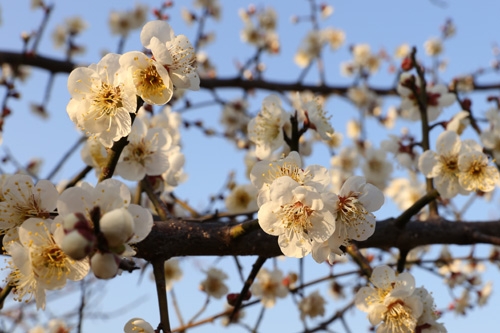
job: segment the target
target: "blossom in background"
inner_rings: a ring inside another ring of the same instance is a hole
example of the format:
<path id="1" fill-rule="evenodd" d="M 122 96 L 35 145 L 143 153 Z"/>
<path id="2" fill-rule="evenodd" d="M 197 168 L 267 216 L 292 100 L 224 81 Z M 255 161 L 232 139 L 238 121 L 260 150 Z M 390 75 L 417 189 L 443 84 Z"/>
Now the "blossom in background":
<path id="1" fill-rule="evenodd" d="M 277 179 L 271 184 L 269 201 L 265 202 L 260 208 L 258 212 L 258 220 L 260 225 L 264 232 L 273 235 L 278 236 L 278 243 L 283 253 L 287 256 L 300 258 L 303 257 L 311 252 L 313 242 L 324 242 L 332 235 L 335 229 L 335 220 L 326 203 L 333 201 L 333 194 L 328 192 L 318 192 L 314 187 L 310 186 L 301 185 L 290 177 L 284 176 Z"/>
<path id="2" fill-rule="evenodd" d="M 132 30 L 140 28 L 145 22 L 147 18 L 148 10 L 147 6 L 140 4 L 136 4 L 134 10 L 120 11 L 111 11 L 109 17 L 108 23 L 113 34 L 120 35 L 124 37 L 128 36 L 129 32 Z"/>
<path id="3" fill-rule="evenodd" d="M 424 48 L 426 52 L 427 55 L 432 56 L 436 56 L 440 55 L 443 51 L 443 46 L 442 41 L 438 38 L 429 38 L 424 44 Z"/>
<path id="4" fill-rule="evenodd" d="M 195 51 L 190 42 L 185 35 L 175 35 L 173 30 L 169 24 L 164 21 L 157 20 L 146 23 L 143 28 L 140 35 L 141 42 L 144 47 L 151 50 L 154 59 L 166 69 L 175 88 L 182 89 L 199 90 L 200 79 L 196 71 L 197 65 Z"/>
<path id="5" fill-rule="evenodd" d="M 289 115 L 285 112 L 281 106 L 281 101 L 277 95 L 270 95 L 263 100 L 261 110 L 257 115 L 257 116 L 251 119 L 248 125 L 248 131 L 249 139 L 256 144 L 256 156 L 261 159 L 268 159 L 271 155 L 272 152 L 283 146 L 285 142 L 284 139 L 283 128 L 289 119 Z"/>
<path id="6" fill-rule="evenodd" d="M 46 328 L 40 325 L 34 327 L 27 332 L 29 333 L 70 333 L 70 329 L 64 320 L 58 319 L 51 319 L 48 323 Z"/>
<path id="7" fill-rule="evenodd" d="M 257 297 L 261 297 L 261 302 L 265 308 L 270 308 L 274 306 L 277 298 L 283 298 L 287 296 L 289 291 L 282 282 L 283 280 L 283 273 L 278 269 L 271 271 L 267 270 L 266 268 L 262 268 L 257 275 L 257 281 L 252 284 L 251 289 L 252 294 Z"/>
<path id="8" fill-rule="evenodd" d="M 392 163 L 386 159 L 386 151 L 382 149 L 376 149 L 368 146 L 364 152 L 364 156 L 365 161 L 362 166 L 362 170 L 367 182 L 372 184 L 376 186 L 383 191 L 387 185 L 387 183 L 392 173 L 393 167 Z"/>
<path id="9" fill-rule="evenodd" d="M 423 304 L 419 296 L 414 295 L 415 287 L 415 281 L 413 277 L 410 273 L 404 272 L 397 275 L 394 270 L 387 266 L 378 266 L 373 271 L 370 280 L 374 287 L 370 286 L 362 287 L 357 293 L 355 297 L 355 304 L 360 310 L 368 313 L 369 322 L 373 325 L 380 325 L 377 329 L 378 333 L 387 332 L 392 332 L 411 333 L 415 332 L 418 321 L 423 312 Z"/>
<path id="10" fill-rule="evenodd" d="M 71 120 L 83 131 L 97 137 L 105 147 L 111 147 L 114 142 L 129 134 L 131 130 L 131 120 L 130 113 L 136 113 L 136 91 L 130 80 L 125 74 L 118 60 L 120 56 L 116 54 L 108 54 L 97 64 L 92 64 L 88 68 L 80 67 L 75 69 L 69 74 L 67 87 L 72 97 L 67 106 L 67 112 Z"/>
<path id="11" fill-rule="evenodd" d="M 392 199 L 392 200 L 397 206 L 399 210 L 404 211 L 414 204 L 418 200 L 425 195 L 426 191 L 425 183 L 421 182 L 418 178 L 415 172 L 409 172 L 409 176 L 406 177 L 396 178 L 392 180 L 384 191 L 385 195 Z"/>
<path id="12" fill-rule="evenodd" d="M 243 185 L 236 185 L 225 199 L 226 210 L 230 213 L 237 213 L 254 212 L 258 210 L 257 201 L 258 190 L 254 185 L 250 184 Z"/>
<path id="13" fill-rule="evenodd" d="M 301 67 L 306 67 L 314 60 L 319 57 L 322 48 L 324 44 L 322 36 L 321 31 L 317 30 L 313 30 L 308 32 L 306 36 L 299 45 L 299 49 L 295 55 L 294 60 L 297 65 Z"/>
<path id="14" fill-rule="evenodd" d="M 246 133 L 247 129 L 248 122 L 250 121 L 250 117 L 247 115 L 246 111 L 248 107 L 248 102 L 245 100 L 239 99 L 231 102 L 225 103 L 220 120 L 221 124 L 225 127 L 225 133 L 233 134 L 239 131 Z"/>
<path id="15" fill-rule="evenodd" d="M 400 77 L 397 89 L 398 94 L 401 96 L 401 116 L 404 118 L 415 121 L 420 120 L 421 116 L 417 98 L 410 87 L 414 86 L 417 93 L 420 93 L 420 79 L 407 72 L 403 72 Z M 449 92 L 447 87 L 442 84 L 437 84 L 435 85 L 426 87 L 427 103 L 427 120 L 432 121 L 436 120 L 442 112 L 443 108 L 451 105 L 457 100 L 454 94 Z"/>
<path id="16" fill-rule="evenodd" d="M 29 218 L 19 228 L 19 241 L 13 240 L 4 240 L 4 246 L 7 252 L 12 256 L 10 265 L 13 269 L 9 276 L 9 282 L 16 291 L 16 299 L 22 301 L 26 294 L 35 297 L 37 308 L 45 309 L 45 290 L 52 290 L 64 288 L 67 280 L 79 281 L 87 275 L 89 268 L 89 260 L 74 260 L 70 258 L 62 251 L 61 246 L 64 235 L 63 227 L 56 224 L 51 220 L 45 220 L 37 218 Z"/>
<path id="17" fill-rule="evenodd" d="M 164 262 L 164 269 L 166 288 L 167 291 L 172 289 L 173 284 L 175 281 L 179 281 L 181 279 L 183 275 L 182 271 L 179 266 L 179 260 L 175 259 L 170 259 Z"/>
<path id="18" fill-rule="evenodd" d="M 136 118 L 132 127 L 131 132 L 128 137 L 129 144 L 124 148 L 119 161 L 116 167 L 116 173 L 127 180 L 138 181 L 142 179 L 147 175 L 153 176 L 160 175 L 168 170 L 169 166 L 168 156 L 172 141 L 167 131 L 160 128 L 152 128 L 148 129 L 146 123 L 139 118 Z"/>
<path id="19" fill-rule="evenodd" d="M 33 217 L 45 219 L 50 217 L 50 213 L 54 212 L 59 194 L 55 186 L 49 180 L 39 180 L 35 186 L 31 177 L 26 175 L 16 174 L 7 177 L 4 181 L 1 189 L 3 200 L 0 204 L 0 233 L 8 233 L 21 225 L 27 219 Z"/>
<path id="20" fill-rule="evenodd" d="M 124 329 L 124 333 L 154 333 L 156 332 L 154 328 L 146 321 L 141 318 L 132 318 L 125 324 Z"/>
<path id="21" fill-rule="evenodd" d="M 223 281 L 228 278 L 227 274 L 221 270 L 211 267 L 206 273 L 206 278 L 200 284 L 200 289 L 204 292 L 209 296 L 219 299 L 228 293 L 228 287 Z"/>
<path id="22" fill-rule="evenodd" d="M 314 291 L 314 292 L 307 296 L 301 299 L 298 305 L 300 313 L 301 320 L 304 320 L 307 316 L 311 318 L 318 316 L 323 316 L 325 312 L 325 308 L 324 306 L 326 302 L 324 298 L 320 295 L 318 291 Z"/>

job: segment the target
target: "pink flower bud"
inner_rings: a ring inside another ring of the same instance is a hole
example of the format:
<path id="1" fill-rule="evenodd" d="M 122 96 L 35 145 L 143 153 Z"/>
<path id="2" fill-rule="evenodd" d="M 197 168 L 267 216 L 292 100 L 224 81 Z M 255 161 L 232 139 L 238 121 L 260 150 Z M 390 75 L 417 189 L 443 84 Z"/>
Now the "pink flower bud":
<path id="1" fill-rule="evenodd" d="M 64 253 L 65 253 L 73 259 L 80 260 L 86 257 L 93 250 L 95 242 L 95 237 L 92 232 L 84 234 L 79 229 L 75 229 L 65 235 L 62 241 L 61 247 Z"/>
<path id="2" fill-rule="evenodd" d="M 91 259 L 91 268 L 97 278 L 104 279 L 110 279 L 117 275 L 120 261 L 120 257 L 112 253 L 106 253 L 96 252 Z"/>
<path id="3" fill-rule="evenodd" d="M 100 230 L 104 235 L 107 241 L 110 248 L 118 247 L 127 241 L 133 236 L 134 232 L 134 221 L 132 216 L 126 208 L 120 208 L 111 211 L 105 214 L 101 217 L 100 224 Z"/>

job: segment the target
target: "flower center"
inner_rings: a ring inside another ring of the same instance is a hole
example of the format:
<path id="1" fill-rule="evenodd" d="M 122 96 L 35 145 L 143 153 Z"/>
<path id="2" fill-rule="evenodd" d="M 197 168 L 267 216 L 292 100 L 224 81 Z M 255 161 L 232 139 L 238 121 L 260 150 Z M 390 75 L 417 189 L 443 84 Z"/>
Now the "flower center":
<path id="1" fill-rule="evenodd" d="M 443 166 L 445 173 L 456 173 L 458 170 L 458 158 L 456 155 L 446 156 L 440 155 L 440 160 Z"/>
<path id="2" fill-rule="evenodd" d="M 98 110 L 98 116 L 96 119 L 106 116 L 112 117 L 115 116 L 117 109 L 123 107 L 122 99 L 121 96 L 122 94 L 120 86 L 112 86 L 109 84 L 102 82 L 100 87 L 95 91 L 92 101 L 92 105 Z"/>
<path id="3" fill-rule="evenodd" d="M 270 184 L 276 179 L 280 177 L 287 176 L 291 178 L 297 182 L 302 185 L 305 183 L 307 176 L 309 176 L 308 172 L 306 172 L 297 165 L 293 163 L 288 162 L 284 162 L 281 166 L 270 163 L 269 166 L 268 174 L 261 175 L 266 178 L 266 182 Z"/>
<path id="4" fill-rule="evenodd" d="M 36 275 L 47 283 L 50 283 L 55 278 L 59 280 L 63 279 L 70 273 L 66 262 L 68 259 L 65 253 L 55 244 L 49 244 L 42 247 L 37 247 L 31 251 L 33 269 Z"/>
<path id="5" fill-rule="evenodd" d="M 163 80 L 151 60 L 147 60 L 151 63 L 147 68 L 141 68 L 134 71 L 133 76 L 134 83 L 141 95 L 142 95 L 146 98 L 149 98 L 153 96 L 163 95 L 163 91 L 166 87 Z"/>
<path id="6" fill-rule="evenodd" d="M 295 203 L 283 206 L 282 207 L 280 217 L 281 221 L 285 224 L 285 228 L 291 230 L 296 233 L 303 233 L 307 234 L 309 228 L 313 226 L 309 217 L 315 212 L 311 208 L 305 205 L 301 202 L 295 202 Z"/>
<path id="7" fill-rule="evenodd" d="M 401 300 L 397 300 L 387 306 L 387 310 L 384 314 L 384 321 L 388 327 L 388 331 L 391 332 L 398 333 L 413 332 L 415 328 L 417 323 L 417 319 L 412 316 L 411 309 L 405 306 L 404 302 Z"/>

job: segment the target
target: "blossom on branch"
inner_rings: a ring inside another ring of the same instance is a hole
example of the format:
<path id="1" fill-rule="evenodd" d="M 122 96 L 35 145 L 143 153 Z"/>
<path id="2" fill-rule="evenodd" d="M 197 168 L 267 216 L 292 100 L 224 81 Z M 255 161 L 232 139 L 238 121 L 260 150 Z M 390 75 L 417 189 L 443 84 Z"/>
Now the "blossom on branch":
<path id="1" fill-rule="evenodd" d="M 131 118 L 130 113 L 136 113 L 136 90 L 121 66 L 119 62 L 120 56 L 116 54 L 108 54 L 97 64 L 93 64 L 86 68 L 80 67 L 75 69 L 70 73 L 67 84 L 71 97 L 67 107 L 67 112 L 71 120 L 86 133 L 96 136 L 105 147 L 111 147 L 114 142 L 129 134 L 131 130 Z"/>
<path id="2" fill-rule="evenodd" d="M 261 302 L 265 308 L 270 308 L 274 306 L 276 301 L 276 297 L 283 298 L 288 295 L 288 289 L 283 283 L 283 273 L 278 269 L 269 272 L 266 268 L 262 268 L 257 275 L 257 281 L 252 284 L 251 289 L 252 294 L 257 297 L 261 296 Z"/>

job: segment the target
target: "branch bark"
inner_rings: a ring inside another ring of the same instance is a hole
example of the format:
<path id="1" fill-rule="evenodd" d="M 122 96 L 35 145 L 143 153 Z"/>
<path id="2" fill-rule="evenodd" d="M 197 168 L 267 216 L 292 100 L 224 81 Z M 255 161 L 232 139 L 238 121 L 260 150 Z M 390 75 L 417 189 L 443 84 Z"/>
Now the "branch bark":
<path id="1" fill-rule="evenodd" d="M 282 254 L 277 241 L 277 237 L 266 234 L 260 229 L 251 231 L 244 235 L 236 238 L 231 237 L 230 230 L 234 225 L 221 222 L 192 222 L 179 219 L 156 222 L 151 232 L 147 238 L 136 245 L 137 257 L 150 261 L 154 259 L 166 259 L 179 256 L 199 256 L 254 255 L 268 257 L 278 256 Z M 414 221 L 407 224 L 404 229 L 397 226 L 394 218 L 377 222 L 375 234 L 364 242 L 356 242 L 357 248 L 378 248 L 382 249 L 397 248 L 401 250 L 410 250 L 418 246 L 437 244 L 447 244 L 468 245 L 480 243 L 496 244 L 500 238 L 500 221 L 493 221 L 455 222 L 440 218 L 424 222 Z"/>

